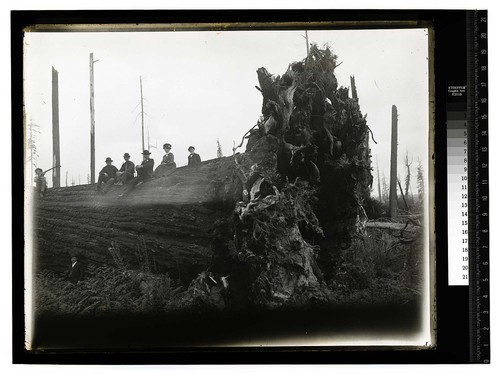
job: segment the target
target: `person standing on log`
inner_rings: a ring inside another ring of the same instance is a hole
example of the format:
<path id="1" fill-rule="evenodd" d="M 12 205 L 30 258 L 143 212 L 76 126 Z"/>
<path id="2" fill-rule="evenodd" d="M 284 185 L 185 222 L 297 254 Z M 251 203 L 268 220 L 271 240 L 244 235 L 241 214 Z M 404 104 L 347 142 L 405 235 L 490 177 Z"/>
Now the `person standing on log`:
<path id="1" fill-rule="evenodd" d="M 97 190 L 99 193 L 103 193 L 106 191 L 103 191 L 101 187 L 102 183 L 105 183 L 105 190 L 111 186 L 115 182 L 118 170 L 115 166 L 112 165 L 113 160 L 109 157 L 107 157 L 105 161 L 106 162 L 106 166 L 100 171 L 98 180 L 97 185 Z"/>
<path id="2" fill-rule="evenodd" d="M 67 274 L 68 279 L 71 283 L 75 285 L 80 281 L 83 279 L 84 271 L 82 264 L 79 262 L 76 256 L 71 257 L 71 264 L 68 269 Z"/>
<path id="3" fill-rule="evenodd" d="M 129 153 L 125 153 L 123 157 L 125 161 L 122 165 L 120 169 L 117 173 L 118 180 L 124 185 L 132 179 L 134 178 L 135 172 L 135 165 L 131 160 L 130 162 L 130 157 Z"/>
<path id="4" fill-rule="evenodd" d="M 201 164 L 201 159 L 199 154 L 195 153 L 195 148 L 194 146 L 190 146 L 187 150 L 191 153 L 190 154 L 188 157 L 188 165 L 189 167 L 193 167 L 198 165 Z"/>
<path id="5" fill-rule="evenodd" d="M 141 164 L 136 166 L 137 173 L 137 177 L 135 177 L 129 182 L 127 190 L 121 196 L 128 195 L 133 188 L 141 182 L 145 182 L 151 180 L 154 174 L 153 170 L 154 166 L 154 160 L 149 157 L 151 153 L 147 150 L 144 150 L 142 154 L 143 156 L 143 160 Z"/>
<path id="6" fill-rule="evenodd" d="M 162 177 L 167 176 L 170 172 L 176 168 L 176 164 L 174 160 L 174 156 L 171 152 L 171 148 L 172 148 L 171 144 L 167 143 L 166 142 L 163 146 L 164 152 L 165 150 L 165 154 L 163 157 L 161 164 L 156 168 L 155 173 L 154 172 L 155 177 Z"/>
<path id="7" fill-rule="evenodd" d="M 36 176 L 34 177 L 34 181 L 36 185 L 36 190 L 40 198 L 44 198 L 47 188 L 47 183 L 44 172 L 41 168 L 36 168 L 35 170 Z"/>

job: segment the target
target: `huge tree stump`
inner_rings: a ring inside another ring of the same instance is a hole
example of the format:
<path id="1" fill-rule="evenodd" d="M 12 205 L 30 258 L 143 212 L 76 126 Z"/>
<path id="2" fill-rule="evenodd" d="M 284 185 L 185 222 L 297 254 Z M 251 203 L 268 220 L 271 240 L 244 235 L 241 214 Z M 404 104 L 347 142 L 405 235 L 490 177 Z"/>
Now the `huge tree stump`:
<path id="1" fill-rule="evenodd" d="M 268 307 L 320 303 L 326 300 L 327 287 L 321 282 L 336 272 L 331 260 L 339 249 L 349 247 L 352 236 L 362 229 L 367 217 L 362 205 L 369 196 L 371 181 L 371 167 L 366 120 L 361 113 L 357 98 L 349 98 L 347 88 L 338 88 L 335 77 L 336 57 L 329 49 L 321 50 L 313 46 L 308 57 L 303 61 L 291 64 L 283 76 L 273 76 L 264 68 L 257 69 L 257 74 L 263 99 L 262 114 L 257 127 L 250 132 L 245 153 L 235 158 L 242 183 L 242 200 L 236 204 L 232 219 L 221 225 L 220 236 L 215 247 L 215 261 L 212 270 L 232 274 L 233 298 L 241 303 L 244 295 L 247 302 Z"/>

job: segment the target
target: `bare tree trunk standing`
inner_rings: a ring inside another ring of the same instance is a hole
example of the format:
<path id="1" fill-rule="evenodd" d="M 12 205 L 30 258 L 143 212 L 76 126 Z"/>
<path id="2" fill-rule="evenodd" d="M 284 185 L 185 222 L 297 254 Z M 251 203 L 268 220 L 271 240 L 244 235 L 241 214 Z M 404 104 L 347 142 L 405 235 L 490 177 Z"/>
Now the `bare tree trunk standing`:
<path id="1" fill-rule="evenodd" d="M 91 145 L 90 156 L 91 158 L 90 163 L 91 163 L 90 167 L 91 171 L 90 176 L 90 183 L 95 183 L 95 120 L 94 97 L 94 66 L 93 53 L 90 53 L 90 59 L 89 63 L 90 71 L 90 116 L 91 120 L 90 129 L 90 139 Z"/>
<path id="2" fill-rule="evenodd" d="M 391 158 L 390 181 L 389 211 L 391 218 L 395 219 L 397 214 L 397 138 L 398 140 L 397 131 L 397 109 L 395 105 L 392 105 L 392 122 L 391 145 Z"/>
<path id="3" fill-rule="evenodd" d="M 385 175 L 384 171 L 383 170 L 382 179 L 382 192 L 384 204 L 388 204 L 389 200 L 389 191 Z"/>
<path id="4" fill-rule="evenodd" d="M 33 137 L 32 124 L 31 119 L 29 125 L 29 130 L 30 138 L 28 144 L 29 142 L 30 152 L 30 185 L 34 184 L 33 183 L 33 172 L 34 168 L 33 155 Z"/>
<path id="5" fill-rule="evenodd" d="M 350 76 L 351 88 L 351 90 L 352 98 L 356 100 L 358 99 L 356 86 L 355 83 L 355 78 L 354 76 Z"/>
<path id="6" fill-rule="evenodd" d="M 379 169 L 378 158 L 377 161 L 377 174 L 378 190 L 379 200 L 382 204 L 383 203 L 382 196 L 381 188 L 380 177 Z"/>
<path id="7" fill-rule="evenodd" d="M 409 194 L 411 190 L 410 184 L 411 186 L 411 166 L 413 162 L 413 157 L 411 162 L 409 161 L 408 150 L 406 150 L 405 161 L 404 159 L 406 169 L 405 188 L 405 194 L 406 201 L 410 201 L 410 196 Z"/>
<path id="8" fill-rule="evenodd" d="M 58 93 L 58 72 L 52 66 L 52 112 L 53 134 L 53 167 L 60 166 L 60 154 L 59 131 L 59 116 Z M 53 169 L 53 187 L 60 187 L 60 175 L 59 171 L 60 167 Z"/>
<path id="9" fill-rule="evenodd" d="M 305 31 L 306 47 L 307 56 L 309 56 L 309 44 L 308 33 L 306 29 Z"/>
<path id="10" fill-rule="evenodd" d="M 140 76 L 140 85 L 141 103 L 141 113 L 142 131 L 142 150 L 145 150 L 144 128 L 144 117 L 143 100 L 142 81 L 142 76 Z M 149 146 L 148 149 L 149 151 Z"/>
<path id="11" fill-rule="evenodd" d="M 405 196 L 403 192 L 403 191 L 399 178 L 397 179 L 399 180 L 397 180 L 401 194 L 402 197 L 405 205 L 406 210 L 408 211 L 409 209 Z"/>

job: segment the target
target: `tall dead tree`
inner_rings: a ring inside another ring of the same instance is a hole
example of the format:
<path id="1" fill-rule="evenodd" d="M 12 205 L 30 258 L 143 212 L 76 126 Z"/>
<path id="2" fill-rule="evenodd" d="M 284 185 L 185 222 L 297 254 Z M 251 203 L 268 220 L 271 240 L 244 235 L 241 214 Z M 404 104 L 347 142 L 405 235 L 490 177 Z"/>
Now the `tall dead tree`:
<path id="1" fill-rule="evenodd" d="M 409 208 L 409 207 L 402 188 L 399 177 L 398 177 L 397 181 L 400 191 L 402 199 L 404 203 L 405 207 L 408 212 Z"/>
<path id="2" fill-rule="evenodd" d="M 144 114 L 143 97 L 142 78 L 142 76 L 140 76 L 140 87 L 141 105 L 141 116 L 142 132 L 141 130 L 142 138 L 142 150 L 145 150 L 145 145 L 144 126 Z M 149 151 L 149 146 L 148 149 Z"/>
<path id="3" fill-rule="evenodd" d="M 309 56 L 309 42 L 308 33 L 306 29 L 305 31 L 306 47 L 306 51 L 307 55 L 305 56 Z"/>
<path id="4" fill-rule="evenodd" d="M 52 115 L 53 133 L 52 131 L 53 139 L 53 163 L 52 167 L 55 167 L 52 174 L 53 178 L 53 187 L 60 187 L 60 167 L 58 167 L 60 164 L 60 150 L 59 127 L 59 120 L 58 79 L 58 71 L 52 67 Z"/>
<path id="5" fill-rule="evenodd" d="M 411 170 L 410 168 L 414 160 L 410 161 L 409 160 L 408 151 L 406 150 L 405 158 L 404 161 L 406 169 L 405 186 L 405 196 L 407 201 L 409 201 L 409 195 L 411 188 Z"/>
<path id="6" fill-rule="evenodd" d="M 424 182 L 424 174 L 423 167 L 422 163 L 420 159 L 418 159 L 417 174 L 417 183 L 418 199 L 420 203 L 422 203 L 424 199 L 424 193 L 425 189 Z"/>
<path id="7" fill-rule="evenodd" d="M 382 204 L 383 203 L 382 196 L 381 187 L 380 176 L 380 172 L 379 168 L 378 159 L 377 160 L 377 180 L 378 192 L 379 200 Z"/>
<path id="8" fill-rule="evenodd" d="M 392 107 L 392 122 L 391 145 L 391 158 L 390 181 L 389 212 L 391 218 L 395 219 L 397 215 L 397 159 L 398 137 L 397 130 L 398 132 L 397 123 L 397 108 L 394 104 Z"/>
<path id="9" fill-rule="evenodd" d="M 95 118 L 94 95 L 94 63 L 99 60 L 93 60 L 93 53 L 90 53 L 89 65 L 90 73 L 90 122 L 91 120 L 90 127 L 90 183 L 95 183 Z"/>
<path id="10" fill-rule="evenodd" d="M 358 99 L 357 91 L 355 83 L 355 78 L 354 76 L 350 76 L 351 88 L 351 90 L 352 98 L 356 100 Z"/>

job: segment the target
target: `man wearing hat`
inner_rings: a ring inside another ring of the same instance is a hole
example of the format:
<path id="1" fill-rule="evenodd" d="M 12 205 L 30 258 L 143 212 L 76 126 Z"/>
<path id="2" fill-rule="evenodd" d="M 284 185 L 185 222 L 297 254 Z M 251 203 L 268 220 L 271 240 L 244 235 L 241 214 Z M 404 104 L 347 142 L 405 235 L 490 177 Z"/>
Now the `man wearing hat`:
<path id="1" fill-rule="evenodd" d="M 165 150 L 165 154 L 163 157 L 161 164 L 156 168 L 155 173 L 155 177 L 163 177 L 167 175 L 173 170 L 176 168 L 176 164 L 174 160 L 174 156 L 171 152 L 171 148 L 172 148 L 171 144 L 167 143 L 166 142 L 163 146 L 164 152 Z"/>
<path id="2" fill-rule="evenodd" d="M 97 185 L 97 190 L 99 193 L 103 192 L 101 188 L 102 183 L 104 182 L 105 184 L 106 190 L 113 184 L 114 184 L 118 170 L 116 167 L 112 165 L 113 160 L 109 157 L 107 157 L 105 161 L 106 162 L 106 166 L 100 171 L 98 180 Z"/>
<path id="3" fill-rule="evenodd" d="M 154 164 L 154 160 L 150 158 L 150 154 L 149 150 L 144 150 L 142 154 L 143 156 L 143 160 L 141 164 L 136 166 L 137 173 L 137 177 L 135 177 L 129 182 L 127 190 L 121 196 L 127 195 L 135 186 L 141 182 L 145 182 L 151 180 L 154 174 L 153 170 Z"/>
<path id="4" fill-rule="evenodd" d="M 188 166 L 191 167 L 201 164 L 201 159 L 199 155 L 200 154 L 195 153 L 195 147 L 191 146 L 188 149 L 188 150 L 190 154 L 188 157 Z"/>
<path id="5" fill-rule="evenodd" d="M 67 274 L 68 279 L 72 284 L 76 284 L 83 279 L 84 273 L 84 269 L 82 265 L 78 260 L 76 256 L 72 256 L 71 259 L 71 264 L 68 269 Z"/>
<path id="6" fill-rule="evenodd" d="M 122 165 L 120 169 L 117 173 L 118 180 L 124 185 L 134 177 L 135 173 L 135 165 L 131 160 L 130 162 L 130 157 L 129 153 L 125 153 L 123 157 L 125 161 Z"/>

